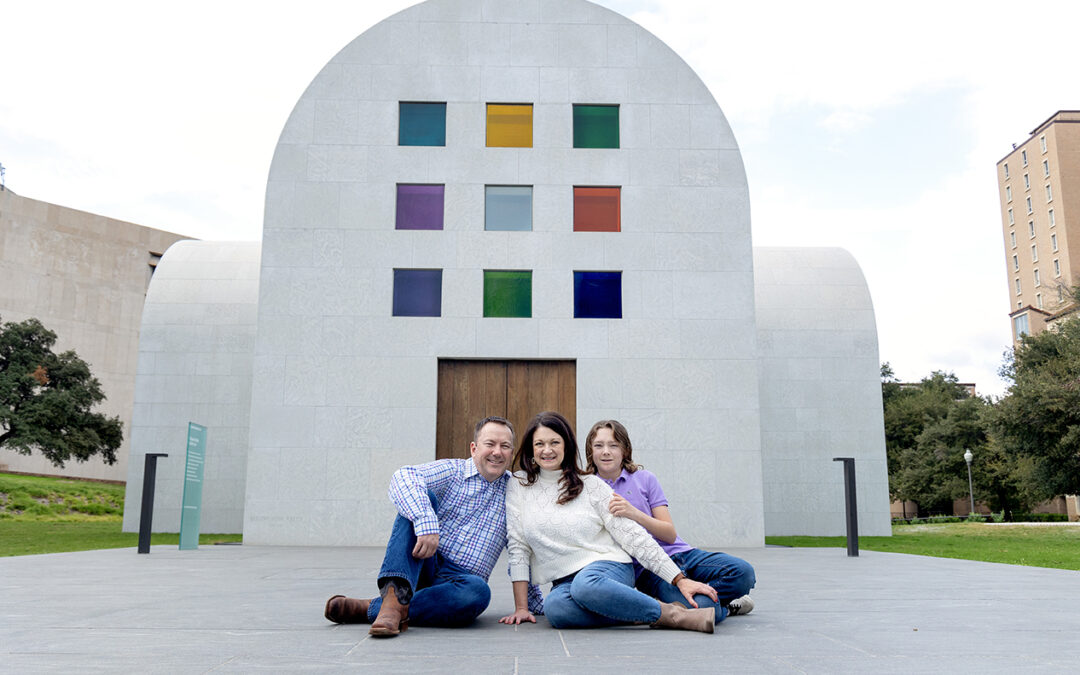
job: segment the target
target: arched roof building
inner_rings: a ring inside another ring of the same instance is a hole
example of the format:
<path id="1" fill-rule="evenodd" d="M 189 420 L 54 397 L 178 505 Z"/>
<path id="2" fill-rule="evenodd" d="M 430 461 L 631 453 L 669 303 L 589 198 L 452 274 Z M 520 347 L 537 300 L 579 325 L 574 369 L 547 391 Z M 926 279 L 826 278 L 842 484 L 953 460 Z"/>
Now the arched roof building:
<path id="1" fill-rule="evenodd" d="M 888 534 L 889 521 L 875 327 L 866 283 L 850 255 L 834 250 L 752 250 L 748 189 L 739 149 L 721 110 L 698 76 L 658 38 L 614 12 L 581 0 L 502 2 L 430 0 L 386 19 L 351 42 L 328 63 L 300 98 L 279 139 L 268 181 L 253 347 L 247 445 L 225 453 L 244 458 L 244 515 L 229 520 L 253 544 L 376 545 L 385 540 L 394 511 L 386 496 L 387 479 L 398 466 L 467 453 L 472 423 L 486 414 L 506 414 L 519 428 L 541 409 L 559 409 L 584 433 L 596 419 L 617 418 L 634 434 L 635 457 L 661 477 L 684 537 L 698 545 L 761 546 L 766 533 L 842 534 L 844 519 L 838 454 L 858 457 L 863 533 Z"/>

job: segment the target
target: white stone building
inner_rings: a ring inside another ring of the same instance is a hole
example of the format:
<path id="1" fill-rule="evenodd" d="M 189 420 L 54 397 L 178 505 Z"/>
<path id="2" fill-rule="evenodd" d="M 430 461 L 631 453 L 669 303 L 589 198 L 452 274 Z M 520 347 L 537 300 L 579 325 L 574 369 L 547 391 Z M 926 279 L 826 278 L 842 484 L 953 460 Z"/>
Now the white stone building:
<path id="1" fill-rule="evenodd" d="M 218 480 L 207 476 L 203 497 L 229 515 L 213 522 L 255 544 L 380 545 L 395 513 L 386 496 L 387 480 L 398 466 L 466 453 L 472 422 L 486 414 L 507 414 L 519 428 L 537 411 L 556 408 L 576 422 L 580 442 L 595 419 L 617 418 L 629 427 L 638 459 L 661 478 L 683 537 L 699 546 L 758 546 L 767 534 L 843 534 L 843 475 L 835 456 L 856 456 L 862 533 L 890 533 L 876 334 L 869 291 L 854 259 L 838 250 L 752 250 L 747 181 L 737 143 L 716 101 L 693 71 L 660 40 L 620 15 L 582 0 L 536 1 L 431 0 L 392 16 L 361 35 L 330 61 L 301 96 L 280 137 L 269 175 L 260 268 L 256 301 L 247 284 L 223 302 L 250 303 L 242 316 L 258 318 L 224 326 L 212 318 L 221 296 L 210 280 L 259 256 L 252 247 L 210 263 L 216 243 L 188 244 L 166 254 L 154 285 L 172 280 L 170 296 L 148 294 L 147 321 L 186 303 L 188 339 L 174 344 L 153 340 L 141 350 L 134 432 L 181 435 L 189 419 L 209 426 L 208 473 L 219 452 Z M 240 360 L 250 358 L 250 417 L 243 418 L 243 394 L 228 386 L 228 421 L 213 422 L 219 393 L 176 357 L 191 346 L 232 354 L 238 383 L 246 374 Z M 182 456 L 161 463 L 155 529 L 177 530 Z M 133 458 L 128 504 L 136 504 L 141 481 Z"/>

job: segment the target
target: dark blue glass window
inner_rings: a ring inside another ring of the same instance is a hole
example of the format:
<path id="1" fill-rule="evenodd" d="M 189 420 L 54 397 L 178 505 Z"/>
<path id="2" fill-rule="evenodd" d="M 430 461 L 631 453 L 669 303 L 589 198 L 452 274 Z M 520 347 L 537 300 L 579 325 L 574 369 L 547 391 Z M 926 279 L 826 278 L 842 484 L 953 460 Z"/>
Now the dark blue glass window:
<path id="1" fill-rule="evenodd" d="M 622 318 L 621 287 L 621 272 L 600 272 L 574 271 L 574 318 Z"/>
<path id="2" fill-rule="evenodd" d="M 398 143 L 402 146 L 446 146 L 446 103 L 412 103 L 400 102 L 399 107 L 399 136 Z"/>
<path id="3" fill-rule="evenodd" d="M 436 317 L 441 316 L 441 292 L 442 270 L 420 269 L 395 269 L 393 289 L 393 316 L 417 316 Z"/>

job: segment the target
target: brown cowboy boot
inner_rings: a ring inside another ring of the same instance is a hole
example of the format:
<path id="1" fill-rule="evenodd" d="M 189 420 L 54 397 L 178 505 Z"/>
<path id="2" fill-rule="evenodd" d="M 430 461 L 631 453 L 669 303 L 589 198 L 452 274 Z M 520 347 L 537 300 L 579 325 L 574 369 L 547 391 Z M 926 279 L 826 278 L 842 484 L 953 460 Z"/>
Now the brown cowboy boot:
<path id="1" fill-rule="evenodd" d="M 349 598 L 343 595 L 334 595 L 326 603 L 324 614 L 325 618 L 332 622 L 340 624 L 369 623 L 367 613 L 371 601 L 367 599 L 361 599 Z"/>
<path id="2" fill-rule="evenodd" d="M 392 581 L 385 584 L 380 593 L 382 602 L 377 616 L 369 630 L 369 634 L 374 637 L 393 637 L 408 628 L 408 604 L 401 602 L 399 598 L 399 590 Z"/>
<path id="3" fill-rule="evenodd" d="M 711 634 L 714 630 L 715 618 L 715 610 L 711 608 L 704 608 L 688 609 L 680 603 L 668 604 L 660 601 L 661 617 L 650 627 L 657 628 L 666 628 L 697 631 Z"/>

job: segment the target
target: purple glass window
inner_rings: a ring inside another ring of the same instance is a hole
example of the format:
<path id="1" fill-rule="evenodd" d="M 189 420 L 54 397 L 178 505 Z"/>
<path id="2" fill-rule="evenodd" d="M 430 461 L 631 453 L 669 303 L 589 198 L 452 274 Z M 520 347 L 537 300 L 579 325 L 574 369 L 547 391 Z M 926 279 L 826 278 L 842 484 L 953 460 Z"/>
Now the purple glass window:
<path id="1" fill-rule="evenodd" d="M 444 185 L 402 184 L 397 184 L 396 230 L 443 230 L 444 190 Z"/>

